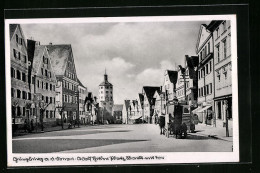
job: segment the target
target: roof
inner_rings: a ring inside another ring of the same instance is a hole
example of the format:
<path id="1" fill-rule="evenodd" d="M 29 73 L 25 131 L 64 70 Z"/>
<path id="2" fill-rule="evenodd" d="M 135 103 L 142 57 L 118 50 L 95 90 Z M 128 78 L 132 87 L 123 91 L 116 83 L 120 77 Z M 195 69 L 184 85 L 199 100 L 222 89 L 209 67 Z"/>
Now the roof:
<path id="1" fill-rule="evenodd" d="M 70 44 L 62 45 L 47 45 L 48 50 L 49 52 L 49 56 L 50 56 L 53 68 L 54 71 L 56 75 L 64 75 L 66 67 L 67 62 L 70 56 L 72 56 L 72 48 Z"/>
<path id="2" fill-rule="evenodd" d="M 212 32 L 224 21 L 222 20 L 213 20 L 208 24 L 209 25 L 205 28 L 211 32 Z"/>
<path id="3" fill-rule="evenodd" d="M 107 81 L 103 81 L 102 84 L 101 82 L 99 86 L 114 86 L 112 84 Z"/>
<path id="4" fill-rule="evenodd" d="M 139 95 L 139 98 L 142 109 L 143 107 L 144 95 L 141 93 L 137 94 Z"/>
<path id="5" fill-rule="evenodd" d="M 178 72 L 176 71 L 167 70 L 168 75 L 171 82 L 172 83 L 176 84 L 177 82 L 177 80 Z M 158 93 L 160 93 L 159 91 Z"/>
<path id="6" fill-rule="evenodd" d="M 199 57 L 197 56 L 187 56 L 186 54 L 186 58 L 187 66 L 191 68 L 197 67 L 199 63 Z"/>
<path id="7" fill-rule="evenodd" d="M 81 82 L 79 79 L 77 79 L 80 86 L 84 88 L 86 88 Z"/>
<path id="8" fill-rule="evenodd" d="M 153 99 L 153 96 L 155 92 L 156 91 L 160 92 L 160 87 L 152 86 L 144 86 L 143 88 L 144 92 L 146 95 L 148 99 L 148 100 L 150 104 Z"/>
<path id="9" fill-rule="evenodd" d="M 10 39 L 11 39 L 15 31 L 19 24 L 11 24 L 9 25 L 10 35 Z"/>
<path id="10" fill-rule="evenodd" d="M 38 70 L 40 65 L 41 65 L 42 58 L 44 53 L 44 51 L 46 47 L 46 46 L 41 45 L 39 46 L 35 46 L 34 54 L 33 58 L 33 62 L 32 67 L 34 69 L 32 69 L 34 73 L 37 73 Z"/>
<path id="11" fill-rule="evenodd" d="M 123 109 L 123 105 L 121 104 L 117 104 L 119 105 L 114 105 L 113 107 L 113 111 L 122 111 Z"/>

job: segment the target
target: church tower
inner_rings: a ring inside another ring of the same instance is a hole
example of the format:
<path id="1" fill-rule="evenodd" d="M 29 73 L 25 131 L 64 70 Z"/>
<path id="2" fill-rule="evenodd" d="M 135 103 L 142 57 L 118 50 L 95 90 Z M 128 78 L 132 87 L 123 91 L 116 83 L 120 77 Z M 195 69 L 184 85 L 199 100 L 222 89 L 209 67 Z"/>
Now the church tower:
<path id="1" fill-rule="evenodd" d="M 105 112 L 108 112 L 111 116 L 112 114 L 112 109 L 114 104 L 113 97 L 113 86 L 112 84 L 108 82 L 108 74 L 107 76 L 106 71 L 105 69 L 104 80 L 99 86 L 99 103 L 100 107 L 104 108 Z"/>

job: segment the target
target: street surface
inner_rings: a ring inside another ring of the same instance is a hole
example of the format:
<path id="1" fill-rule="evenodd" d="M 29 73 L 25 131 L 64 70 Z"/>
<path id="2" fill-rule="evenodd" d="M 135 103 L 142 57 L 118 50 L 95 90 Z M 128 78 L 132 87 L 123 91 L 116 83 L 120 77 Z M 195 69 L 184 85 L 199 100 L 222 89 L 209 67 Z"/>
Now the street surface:
<path id="1" fill-rule="evenodd" d="M 55 152 L 70 153 L 109 153 L 142 152 L 227 152 L 232 151 L 232 137 L 228 137 L 229 140 L 208 136 L 207 129 L 212 129 L 213 127 L 204 128 L 203 126 L 196 126 L 197 133 L 188 133 L 187 139 L 176 139 L 171 135 L 168 139 L 165 135 L 160 135 L 159 126 L 152 124 L 137 124 L 131 125 L 116 124 L 112 125 L 81 126 L 80 128 L 34 134 L 30 134 L 13 138 L 13 153 L 51 153 Z"/>

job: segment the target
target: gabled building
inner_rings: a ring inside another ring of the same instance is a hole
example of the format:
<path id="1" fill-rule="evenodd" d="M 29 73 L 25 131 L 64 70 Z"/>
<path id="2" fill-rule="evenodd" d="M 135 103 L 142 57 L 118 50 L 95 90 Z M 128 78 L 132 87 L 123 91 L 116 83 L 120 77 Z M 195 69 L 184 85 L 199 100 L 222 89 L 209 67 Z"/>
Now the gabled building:
<path id="1" fill-rule="evenodd" d="M 222 127 L 226 120 L 226 115 L 229 120 L 232 120 L 232 69 L 231 38 L 231 25 L 230 21 L 222 20 L 217 21 L 211 21 L 207 27 L 207 28 L 212 33 L 214 42 L 214 73 L 215 85 L 214 90 L 215 94 L 214 98 L 215 105 L 216 125 Z M 227 106 L 227 112 L 225 111 Z"/>
<path id="2" fill-rule="evenodd" d="M 115 105 L 113 107 L 113 112 L 114 122 L 117 124 L 122 124 L 123 122 L 123 116 L 122 118 L 123 112 L 122 114 L 123 109 L 123 105 L 119 104 Z"/>
<path id="3" fill-rule="evenodd" d="M 129 118 L 131 110 L 130 112 L 130 110 L 131 100 L 124 100 L 123 109 L 122 114 L 123 112 L 122 118 L 123 124 L 129 124 Z"/>
<path id="4" fill-rule="evenodd" d="M 31 80 L 31 76 L 28 73 L 28 67 L 32 64 L 28 60 L 27 51 L 27 47 L 24 35 L 20 24 L 10 24 L 10 49 L 11 71 L 11 89 L 12 121 L 13 124 L 19 124 L 24 123 L 25 120 L 29 120 L 33 118 L 33 115 L 35 110 L 32 106 L 33 92 L 31 89 L 31 85 L 28 80 Z"/>
<path id="5" fill-rule="evenodd" d="M 165 92 L 162 92 L 162 88 L 161 87 L 160 91 L 156 90 L 153 97 L 155 100 L 154 111 L 153 118 L 152 120 L 154 124 L 157 124 L 158 123 L 158 119 L 160 115 L 165 116 L 166 105 L 165 98 Z"/>
<path id="6" fill-rule="evenodd" d="M 213 54 L 214 50 L 213 39 L 212 33 L 207 29 L 207 25 L 203 24 L 202 24 L 199 31 L 198 38 L 196 46 L 196 53 L 199 58 L 198 73 L 198 106 L 202 109 L 197 112 L 199 117 L 200 122 L 207 124 L 212 124 L 212 111 L 214 111 L 214 103 L 213 99 L 215 95 L 214 84 L 214 61 Z"/>
<path id="7" fill-rule="evenodd" d="M 178 70 L 178 78 L 176 86 L 176 96 L 179 101 L 183 101 L 190 105 L 190 106 L 197 107 L 198 89 L 198 78 L 197 74 L 198 62 L 199 60 L 197 56 L 190 56 L 186 55 L 185 58 L 185 67 L 179 66 L 180 67 Z M 184 79 L 184 75 L 185 77 L 185 82 Z M 186 93 L 185 91 L 186 89 Z M 186 94 L 186 98 L 185 96 Z"/>
<path id="8" fill-rule="evenodd" d="M 88 94 L 87 89 L 88 88 L 84 86 L 78 78 L 78 83 L 79 83 L 78 87 L 79 97 L 79 115 L 80 123 L 85 124 L 87 123 L 86 113 L 85 100 Z"/>
<path id="9" fill-rule="evenodd" d="M 78 87 L 79 83 L 78 82 L 77 77 L 72 48 L 70 44 L 59 45 L 55 45 L 49 44 L 51 45 L 47 45 L 48 50 L 51 61 L 52 66 L 53 64 L 54 73 L 56 74 L 57 84 L 56 89 L 57 93 L 56 96 L 56 100 L 60 100 L 59 101 L 64 108 L 63 115 L 64 113 L 65 120 L 66 122 L 70 122 L 75 121 L 77 117 L 78 107 L 77 95 Z"/>
<path id="10" fill-rule="evenodd" d="M 152 86 L 143 86 L 142 93 L 144 97 L 144 102 L 143 106 L 144 108 L 143 112 L 144 111 L 143 115 L 144 121 L 150 123 L 151 125 L 152 121 L 153 111 L 154 111 L 155 99 L 153 97 L 155 92 L 158 91 L 160 92 L 160 87 Z"/>
<path id="11" fill-rule="evenodd" d="M 170 70 L 166 70 L 164 75 L 164 79 L 163 88 L 162 88 L 167 95 L 168 100 L 171 101 L 176 97 L 176 89 L 177 75 L 177 71 Z"/>
<path id="12" fill-rule="evenodd" d="M 50 124 L 55 124 L 56 122 L 55 109 L 55 100 L 56 94 L 55 90 L 56 84 L 56 78 L 49 55 L 47 47 L 44 45 L 40 45 L 40 43 L 33 40 L 27 40 L 28 54 L 28 58 L 31 63 L 31 68 L 29 68 L 29 74 L 33 76 L 32 77 L 31 83 L 33 84 L 33 92 L 36 94 L 41 94 L 42 98 L 41 99 L 42 105 L 38 105 L 41 106 L 37 110 L 37 122 L 42 122 Z M 40 109 L 42 109 L 42 113 L 41 115 Z"/>

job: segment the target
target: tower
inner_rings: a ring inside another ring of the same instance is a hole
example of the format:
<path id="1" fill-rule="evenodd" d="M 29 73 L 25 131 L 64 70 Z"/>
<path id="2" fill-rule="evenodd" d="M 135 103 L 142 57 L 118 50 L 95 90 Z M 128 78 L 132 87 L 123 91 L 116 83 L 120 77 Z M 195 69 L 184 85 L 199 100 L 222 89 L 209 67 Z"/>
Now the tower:
<path id="1" fill-rule="evenodd" d="M 108 74 L 107 76 L 106 71 L 105 69 L 104 80 L 99 86 L 99 103 L 100 107 L 104 109 L 104 112 L 106 112 L 110 114 L 112 117 L 112 110 L 114 102 L 113 101 L 113 86 L 112 84 L 108 82 Z"/>

